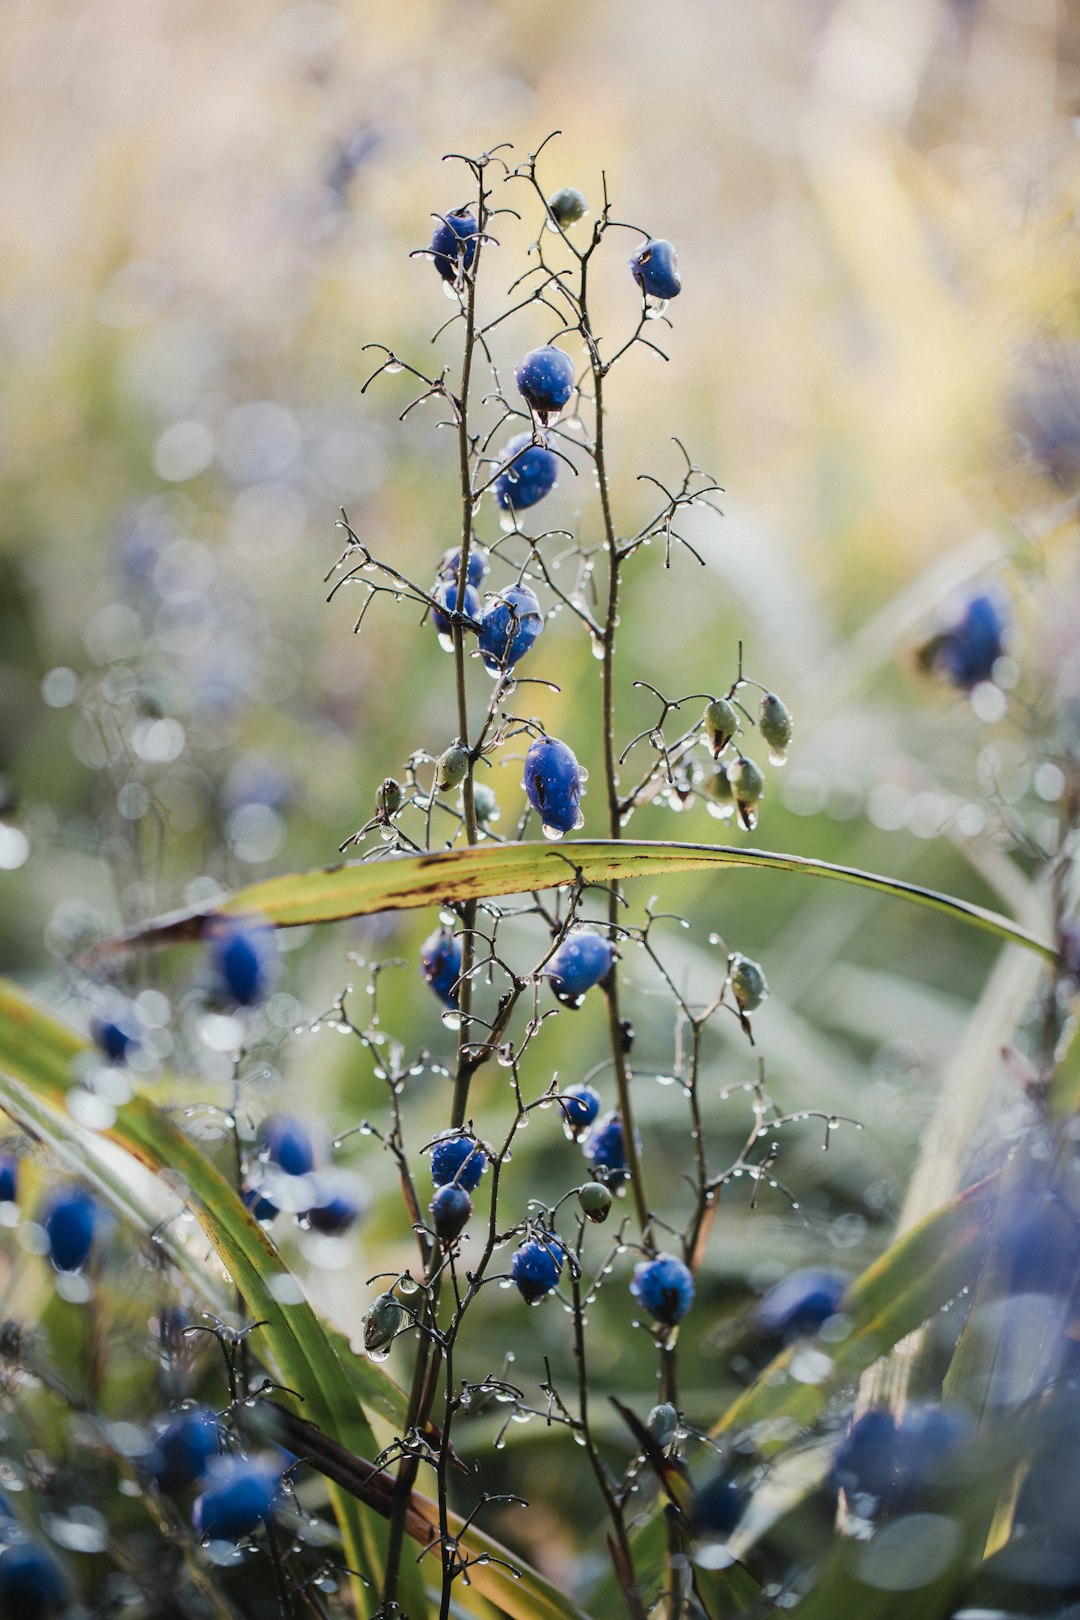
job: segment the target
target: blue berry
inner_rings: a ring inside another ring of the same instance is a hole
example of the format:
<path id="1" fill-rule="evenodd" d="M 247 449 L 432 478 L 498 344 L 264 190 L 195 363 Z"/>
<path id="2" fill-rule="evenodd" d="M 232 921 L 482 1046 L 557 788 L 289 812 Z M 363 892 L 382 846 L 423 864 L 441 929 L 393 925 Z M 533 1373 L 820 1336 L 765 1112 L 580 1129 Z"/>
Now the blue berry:
<path id="1" fill-rule="evenodd" d="M 573 363 L 565 352 L 548 344 L 529 352 L 517 368 L 516 381 L 518 389 L 542 425 L 546 426 L 550 416 L 557 414 L 569 400 L 574 390 L 575 379 Z"/>
<path id="2" fill-rule="evenodd" d="M 584 1083 L 568 1087 L 561 1093 L 559 1105 L 563 1112 L 568 1131 L 575 1137 L 592 1125 L 598 1116 L 601 1100 L 599 1093 L 590 1085 Z"/>
<path id="3" fill-rule="evenodd" d="M 830 1477 L 834 1487 L 843 1489 L 848 1496 L 866 1496 L 883 1503 L 894 1495 L 898 1477 L 895 1421 L 890 1411 L 871 1407 L 856 1421 L 839 1446 L 833 1461 Z"/>
<path id="4" fill-rule="evenodd" d="M 79 1188 L 57 1192 L 50 1201 L 43 1222 L 48 1239 L 50 1259 L 58 1271 L 77 1272 L 86 1264 L 92 1250 L 98 1216 L 97 1206 L 89 1194 Z"/>
<path id="5" fill-rule="evenodd" d="M 184 1411 L 156 1437 L 150 1457 L 149 1474 L 160 1490 L 174 1494 L 199 1480 L 205 1472 L 210 1459 L 222 1451 L 223 1434 L 217 1415 L 206 1406 L 196 1405 Z"/>
<path id="6" fill-rule="evenodd" d="M 138 1045 L 138 1021 L 133 1010 L 125 1006 L 116 1005 L 106 1014 L 96 1015 L 91 1018 L 90 1029 L 91 1037 L 108 1062 L 118 1064 L 124 1061 L 130 1049 Z"/>
<path id="7" fill-rule="evenodd" d="M 663 1253 L 653 1259 L 641 1262 L 636 1266 L 629 1290 L 656 1321 L 672 1327 L 684 1317 L 693 1302 L 695 1291 L 693 1277 L 686 1265 L 674 1255 Z"/>
<path id="8" fill-rule="evenodd" d="M 359 1185 L 354 1178 L 341 1172 L 324 1173 L 315 1179 L 313 1202 L 303 1217 L 307 1226 L 320 1234 L 334 1236 L 343 1234 L 357 1221 L 363 1208 Z"/>
<path id="9" fill-rule="evenodd" d="M 528 653 L 543 630 L 544 622 L 537 597 L 529 586 L 520 583 L 487 597 L 482 615 L 478 643 L 486 668 L 494 675 L 512 667 Z"/>
<path id="10" fill-rule="evenodd" d="M 434 1186 L 439 1187 L 452 1183 L 468 1193 L 475 1189 L 487 1167 L 488 1159 L 482 1148 L 471 1137 L 448 1132 L 438 1138 L 431 1150 L 431 1173 Z"/>
<path id="11" fill-rule="evenodd" d="M 316 1160 L 316 1146 L 311 1130 L 301 1118 L 285 1114 L 274 1114 L 265 1119 L 259 1131 L 259 1156 L 268 1160 L 289 1176 L 301 1176 L 309 1174 L 313 1170 Z"/>
<path id="12" fill-rule="evenodd" d="M 467 271 L 472 265 L 476 251 L 477 221 L 466 207 L 438 218 L 431 245 L 435 267 L 442 278 L 451 283 L 459 281 L 462 271 Z"/>
<path id="13" fill-rule="evenodd" d="M 522 511 L 536 504 L 552 491 L 557 479 L 559 464 L 557 456 L 544 444 L 533 444 L 531 433 L 522 433 L 510 439 L 498 454 L 503 467 L 493 483 L 495 501 L 501 509 Z"/>
<path id="14" fill-rule="evenodd" d="M 19 1163 L 17 1156 L 10 1153 L 0 1153 L 0 1203 L 16 1203 L 18 1195 Z"/>
<path id="15" fill-rule="evenodd" d="M 584 819 L 580 809 L 580 801 L 587 773 L 583 771 L 571 749 L 560 740 L 545 735 L 535 739 L 528 749 L 524 767 L 524 786 L 530 803 L 540 816 L 545 834 L 556 837 L 580 827 Z"/>
<path id="16" fill-rule="evenodd" d="M 459 1236 L 473 1213 L 472 1200 L 464 1187 L 451 1182 L 438 1186 L 430 1206 L 434 1229 L 438 1237 L 445 1242 L 451 1242 Z"/>
<path id="17" fill-rule="evenodd" d="M 694 1494 L 689 1514 L 691 1528 L 694 1534 L 700 1537 L 726 1540 L 734 1530 L 742 1517 L 747 1501 L 747 1491 L 721 1470 L 702 1485 Z"/>
<path id="18" fill-rule="evenodd" d="M 614 955 L 610 941 L 588 929 L 578 929 L 570 934 L 555 951 L 543 970 L 557 998 L 569 1007 L 579 1006 L 587 991 L 606 978 L 611 969 Z"/>
<path id="19" fill-rule="evenodd" d="M 535 1303 L 556 1287 L 560 1278 L 565 1251 L 558 1239 L 550 1234 L 540 1238 L 527 1241 L 516 1251 L 511 1264 L 511 1275 L 519 1292 L 528 1304 Z"/>
<path id="20" fill-rule="evenodd" d="M 632 273 L 643 294 L 661 300 L 669 300 L 677 296 L 683 287 L 675 251 L 671 243 L 665 239 L 650 239 L 639 247 L 629 261 Z"/>
<path id="21" fill-rule="evenodd" d="M 210 1471 L 208 1489 L 195 1500 L 193 1511 L 193 1523 L 198 1534 L 207 1540 L 236 1542 L 254 1533 L 269 1517 L 280 1482 L 282 1469 L 275 1464 L 237 1456 L 221 1460 Z"/>
<path id="22" fill-rule="evenodd" d="M 460 941 L 440 928 L 429 936 L 421 948 L 420 958 L 423 977 L 438 997 L 448 1008 L 457 1009 L 458 1004 L 457 982 L 461 974 L 462 962 L 462 947 Z"/>
<path id="23" fill-rule="evenodd" d="M 271 976 L 275 944 L 273 931 L 268 927 L 236 922 L 226 925 L 212 937 L 210 949 L 211 968 L 215 979 L 215 989 L 221 998 L 241 1006 L 252 1006 L 266 994 Z"/>
<path id="24" fill-rule="evenodd" d="M 21 1540 L 6 1547 L 0 1554 L 0 1612 L 6 1620 L 45 1620 L 66 1604 L 68 1597 L 67 1583 L 58 1565 L 46 1548 L 35 1542 Z"/>
<path id="25" fill-rule="evenodd" d="M 788 1339 L 815 1333 L 838 1309 L 847 1287 L 847 1278 L 836 1271 L 814 1268 L 803 1268 L 792 1273 L 770 1288 L 758 1302 L 752 1313 L 752 1322 L 756 1331 L 766 1337 Z"/>
<path id="26" fill-rule="evenodd" d="M 973 1433 L 973 1423 L 966 1410 L 922 1404 L 908 1409 L 898 1425 L 890 1412 L 871 1408 L 855 1423 L 836 1453 L 830 1476 L 834 1486 L 843 1488 L 847 1495 L 869 1498 L 870 1511 L 906 1509 L 919 1503 L 954 1469 Z"/>
<path id="27" fill-rule="evenodd" d="M 617 1188 L 627 1179 L 628 1173 L 623 1126 L 621 1118 L 616 1112 L 610 1112 L 597 1120 L 582 1143 L 586 1160 L 597 1179 Z"/>
<path id="28" fill-rule="evenodd" d="M 470 548 L 466 583 L 478 589 L 488 571 L 487 553 L 481 548 L 474 545 Z M 444 553 L 437 571 L 438 578 L 442 581 L 457 581 L 460 568 L 460 548 L 451 548 Z"/>
<path id="29" fill-rule="evenodd" d="M 934 642 L 933 661 L 958 688 L 967 690 L 984 681 L 991 679 L 995 663 L 1002 653 L 1006 623 L 1001 603 L 990 593 L 981 593 L 968 600 L 960 619 Z"/>
<path id="30" fill-rule="evenodd" d="M 452 647 L 452 623 L 448 615 L 457 608 L 457 584 L 455 580 L 440 579 L 436 584 L 432 593 L 435 599 L 446 612 L 440 612 L 438 608 L 432 609 L 432 621 L 437 632 L 445 644 Z M 480 619 L 481 607 L 479 593 L 471 583 L 465 589 L 464 614 L 473 619 Z"/>
<path id="31" fill-rule="evenodd" d="M 246 1186 L 241 1190 L 241 1200 L 259 1222 L 272 1221 L 279 1212 L 277 1207 L 258 1187 Z"/>

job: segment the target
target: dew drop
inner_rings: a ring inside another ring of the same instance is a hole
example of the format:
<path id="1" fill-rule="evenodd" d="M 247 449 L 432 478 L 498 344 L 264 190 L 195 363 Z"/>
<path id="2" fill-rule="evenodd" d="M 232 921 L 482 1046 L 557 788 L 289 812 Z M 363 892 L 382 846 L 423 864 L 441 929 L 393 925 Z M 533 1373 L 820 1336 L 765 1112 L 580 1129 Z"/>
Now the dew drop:
<path id="1" fill-rule="evenodd" d="M 714 818 L 722 821 L 730 819 L 733 814 L 733 807 L 729 805 L 719 805 L 709 802 L 706 807 L 709 815 Z"/>
<path id="2" fill-rule="evenodd" d="M 669 300 L 648 295 L 645 300 L 646 307 L 645 312 L 646 319 L 655 320 L 660 318 L 665 314 Z"/>
<path id="3" fill-rule="evenodd" d="M 559 841 L 563 838 L 564 834 L 563 830 L 544 823 L 542 826 L 542 832 L 545 838 L 553 842 Z"/>
<path id="4" fill-rule="evenodd" d="M 769 754 L 769 763 L 775 767 L 783 767 L 787 762 L 787 755 L 786 751 L 773 749 Z"/>
<path id="5" fill-rule="evenodd" d="M 455 282 L 444 281 L 442 289 L 445 297 L 456 304 L 459 302 L 459 294 Z"/>
<path id="6" fill-rule="evenodd" d="M 418 1283 L 408 1274 L 404 1274 L 398 1281 L 396 1286 L 399 1293 L 407 1295 L 415 1294 L 418 1290 Z"/>
<path id="7" fill-rule="evenodd" d="M 390 1354 L 389 1345 L 378 1349 L 369 1349 L 367 1353 L 369 1359 L 375 1362 L 383 1362 L 387 1360 Z"/>
<path id="8" fill-rule="evenodd" d="M 594 637 L 592 640 L 591 649 L 592 655 L 595 660 L 599 661 L 603 660 L 605 651 L 602 642 L 598 639 Z"/>
<path id="9" fill-rule="evenodd" d="M 461 1016 L 457 1011 L 451 1010 L 447 1010 L 441 1014 L 441 1021 L 448 1029 L 455 1030 L 459 1029 L 461 1025 Z"/>
<path id="10" fill-rule="evenodd" d="M 386 375 L 394 375 L 403 371 L 403 366 L 400 362 L 394 361 L 388 361 L 383 368 Z"/>

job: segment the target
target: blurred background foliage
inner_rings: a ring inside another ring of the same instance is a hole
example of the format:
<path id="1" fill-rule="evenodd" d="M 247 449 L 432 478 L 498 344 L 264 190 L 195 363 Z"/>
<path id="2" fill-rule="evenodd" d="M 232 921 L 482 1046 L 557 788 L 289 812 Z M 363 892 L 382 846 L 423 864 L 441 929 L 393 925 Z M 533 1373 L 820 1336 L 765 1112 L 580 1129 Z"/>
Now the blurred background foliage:
<path id="1" fill-rule="evenodd" d="M 401 0 L 395 5 L 102 0 L 87 8 L 9 0 L 0 73 L 9 136 L 0 155 L 0 772 L 0 964 L 84 1027 L 94 995 L 69 962 L 86 939 L 272 871 L 326 862 L 371 812 L 376 785 L 418 747 L 440 753 L 455 729 L 448 659 L 408 609 L 379 604 L 354 638 L 348 598 L 324 605 L 340 507 L 372 549 L 424 584 L 458 531 L 455 447 L 429 409 L 400 424 L 407 379 L 383 378 L 362 398 L 372 339 L 427 367 L 456 360 L 456 333 L 429 340 L 449 312 L 429 261 L 407 258 L 470 186 L 440 155 L 511 141 L 519 158 L 561 128 L 543 163 L 545 184 L 581 186 L 596 207 L 605 170 L 616 214 L 676 241 L 685 279 L 661 360 L 636 348 L 611 378 L 609 440 L 620 531 L 632 532 L 653 507 L 637 473 L 675 474 L 677 436 L 725 487 L 723 519 L 696 511 L 688 531 L 705 560 L 643 552 L 631 570 L 618 661 L 621 740 L 655 717 L 640 677 L 673 694 L 728 686 L 743 639 L 748 673 L 781 693 L 797 719 L 790 765 L 771 774 L 756 842 L 903 876 L 1045 923 L 1035 875 L 1057 826 L 1053 740 L 1078 686 L 1073 499 L 1080 468 L 1076 202 L 1080 18 L 1052 0 L 593 1 Z M 722 1211 L 684 1338 L 687 1414 L 705 1427 L 735 1386 L 715 1332 L 754 1293 L 803 1260 L 860 1270 L 895 1230 L 923 1129 L 957 1063 L 978 1070 L 978 1102 L 963 1119 L 966 1172 L 996 1164 L 1029 1115 L 998 1055 L 1034 989 L 1038 967 L 994 960 L 994 946 L 940 919 L 832 886 L 725 872 L 666 882 L 661 903 L 694 923 L 666 935 L 665 956 L 680 983 L 711 996 L 723 971 L 710 932 L 762 961 L 772 987 L 750 1052 L 732 1019 L 712 1037 L 713 1129 L 735 1154 L 750 1122 L 740 1088 L 762 1059 L 777 1103 L 856 1115 L 863 1131 L 786 1133 L 777 1170 L 802 1207 L 734 1191 Z M 383 1027 L 447 1062 L 453 1042 L 414 967 L 430 913 L 286 936 L 287 974 L 265 1013 L 246 1095 L 252 1119 L 271 1106 L 318 1114 L 334 1132 L 379 1115 L 383 1099 L 356 1047 L 332 1031 L 292 1035 L 365 973 L 349 957 L 405 959 L 379 981 Z M 391 1165 L 370 1138 L 351 1136 L 340 1156 L 368 1181 L 370 1212 L 330 1270 L 309 1266 L 312 1294 L 352 1333 L 370 1297 L 365 1278 L 413 1255 Z M 1003 686 L 976 703 L 917 672 L 915 652 L 965 586 L 1001 581 L 1015 616 Z M 124 987 L 145 992 L 160 1060 L 191 1077 L 166 1103 L 226 1099 L 230 1065 L 186 997 L 199 965 L 186 954 L 126 964 Z M 564 614 L 532 661 L 563 690 L 529 689 L 528 705 L 594 769 L 584 835 L 600 834 L 598 666 Z M 501 1527 L 557 1572 L 581 1555 L 561 1452 L 538 1422 L 515 1431 L 509 1480 L 534 1507 Z M 491 1290 L 466 1338 L 479 1358 L 517 1346 L 522 1379 L 570 1366 L 565 1318 Z M 626 1335 L 630 1307 L 621 1276 L 592 1312 L 594 1375 L 645 1410 L 653 1399 L 652 1344 Z M 672 1089 L 637 1081 L 652 1201 L 677 1216 L 687 1130 Z M 507 1203 L 557 1196 L 580 1176 L 580 1158 L 545 1112 L 515 1150 Z M 577 1080 L 605 1054 L 601 1006 L 548 1023 L 532 1055 L 534 1085 Z M 646 963 L 628 954 L 640 1068 L 671 1071 L 673 1015 Z M 594 322 L 611 338 L 633 326 L 638 297 L 613 239 L 601 256 Z M 534 212 L 485 257 L 481 309 L 495 315 L 538 224 Z M 679 816 L 656 804 L 634 817 L 636 837 L 734 837 L 698 805 Z M 564 476 L 545 520 L 597 539 L 594 490 Z M 446 1121 L 447 1090 L 429 1073 L 406 1099 L 413 1150 Z M 495 330 L 501 372 L 551 332 L 535 309 Z M 494 1066 L 476 1084 L 476 1127 L 495 1133 L 505 1080 Z M 42 1310 L 52 1283 L 25 1255 L 11 1284 L 26 1311 Z M 507 831 L 524 804 L 515 763 L 493 771 Z M 498 532 L 490 501 L 478 522 L 482 540 Z M 492 1422 L 476 1419 L 475 1448 L 490 1446 Z M 579 1521 L 599 1519 L 583 1480 Z"/>

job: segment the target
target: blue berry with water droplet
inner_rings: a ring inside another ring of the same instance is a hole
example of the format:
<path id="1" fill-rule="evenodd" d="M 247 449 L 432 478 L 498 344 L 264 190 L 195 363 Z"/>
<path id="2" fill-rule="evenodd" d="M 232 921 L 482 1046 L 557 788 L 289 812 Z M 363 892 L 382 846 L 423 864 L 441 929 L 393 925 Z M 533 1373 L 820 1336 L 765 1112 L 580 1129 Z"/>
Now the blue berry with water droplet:
<path id="1" fill-rule="evenodd" d="M 529 586 L 520 584 L 505 589 L 488 597 L 485 603 L 478 640 L 484 664 L 490 672 L 497 674 L 510 669 L 529 652 L 543 630 L 544 622 L 537 597 Z"/>
<path id="2" fill-rule="evenodd" d="M 462 947 L 460 941 L 440 928 L 427 938 L 421 947 L 420 958 L 423 977 L 440 1000 L 449 1008 L 457 1010 L 458 1005 L 458 994 L 457 985 L 462 966 Z"/>
<path id="3" fill-rule="evenodd" d="M 536 504 L 550 493 L 556 483 L 559 465 L 558 458 L 545 443 L 535 444 L 530 433 L 522 433 L 511 438 L 498 454 L 502 467 L 492 486 L 497 505 L 504 510 L 522 511 Z"/>
<path id="4" fill-rule="evenodd" d="M 837 1312 L 846 1289 L 848 1279 L 841 1273 L 827 1269 L 808 1267 L 793 1272 L 769 1289 L 753 1309 L 751 1320 L 754 1330 L 765 1337 L 787 1340 L 816 1333 L 827 1320 Z"/>
<path id="5" fill-rule="evenodd" d="M 543 970 L 557 998 L 568 1006 L 578 1006 L 589 989 L 602 982 L 610 972 L 614 957 L 612 943 L 591 930 L 582 928 L 572 932 L 555 951 Z"/>
<path id="6" fill-rule="evenodd" d="M 574 830 L 582 824 L 580 802 L 586 775 L 571 749 L 561 740 L 544 735 L 535 739 L 528 750 L 524 767 L 524 787 L 530 803 L 540 816 L 545 830 L 563 833 Z"/>
<path id="7" fill-rule="evenodd" d="M 529 352 L 517 368 L 516 381 L 518 389 L 541 424 L 545 427 L 550 417 L 558 414 L 573 395 L 575 380 L 573 363 L 565 352 L 550 344 Z"/>
<path id="8" fill-rule="evenodd" d="M 969 690 L 976 685 L 992 678 L 994 666 L 1003 653 L 1006 624 L 1004 609 L 999 599 L 993 594 L 983 592 L 970 598 L 957 621 L 931 644 L 933 648 L 932 661 L 954 685 L 963 690 Z"/>
<path id="9" fill-rule="evenodd" d="M 528 1304 L 536 1303 L 557 1286 L 563 1266 L 564 1252 L 561 1242 L 551 1234 L 545 1234 L 542 1238 L 532 1239 L 523 1244 L 514 1255 L 511 1265 L 511 1276 L 519 1292 Z"/>
<path id="10" fill-rule="evenodd" d="M 584 1139 L 582 1145 L 586 1160 L 597 1179 L 612 1187 L 619 1187 L 628 1177 L 626 1150 L 622 1120 L 616 1112 L 610 1112 L 597 1120 Z"/>
<path id="11" fill-rule="evenodd" d="M 439 1187 L 452 1183 L 468 1193 L 475 1189 L 487 1168 L 488 1160 L 484 1151 L 472 1138 L 454 1133 L 445 1133 L 436 1140 L 431 1152 L 431 1174 L 434 1185 Z"/>
<path id="12" fill-rule="evenodd" d="M 196 1499 L 193 1510 L 193 1522 L 196 1530 L 205 1540 L 237 1542 L 255 1533 L 269 1519 L 279 1487 L 282 1469 L 276 1464 L 242 1457 L 222 1458 L 210 1468 L 208 1489 Z"/>
<path id="13" fill-rule="evenodd" d="M 439 636 L 446 641 L 451 641 L 453 630 L 452 621 L 448 615 L 457 609 L 457 582 L 443 579 L 437 582 L 432 593 L 434 598 L 445 611 L 440 611 L 439 607 L 432 609 L 432 622 Z M 479 593 L 473 585 L 466 585 L 463 613 L 471 619 L 479 620 L 481 611 L 481 603 Z"/>
<path id="14" fill-rule="evenodd" d="M 561 1093 L 559 1104 L 563 1112 L 567 1127 L 573 1136 L 577 1136 L 592 1125 L 598 1116 L 601 1103 L 600 1095 L 590 1084 L 582 1083 L 568 1087 Z"/>
<path id="15" fill-rule="evenodd" d="M 279 1212 L 277 1206 L 257 1187 L 249 1186 L 242 1187 L 241 1194 L 242 1201 L 256 1219 L 261 1222 L 267 1222 L 273 1220 Z"/>
<path id="16" fill-rule="evenodd" d="M 478 229 L 477 221 L 468 208 L 463 208 L 438 217 L 431 244 L 434 264 L 440 276 L 447 282 L 454 283 L 460 279 L 462 272 L 470 269 L 475 258 Z"/>
<path id="17" fill-rule="evenodd" d="M 433 1226 L 437 1236 L 444 1242 L 452 1242 L 458 1237 L 471 1217 L 473 1210 L 472 1200 L 463 1186 L 450 1181 L 438 1187 L 430 1205 Z"/>
<path id="18" fill-rule="evenodd" d="M 682 280 L 675 250 L 670 241 L 663 239 L 649 239 L 635 251 L 629 262 L 633 276 L 644 295 L 666 301 L 678 296 L 682 289 Z"/>
<path id="19" fill-rule="evenodd" d="M 488 570 L 487 553 L 480 547 L 473 545 L 470 549 L 467 570 L 467 584 L 478 589 Z M 461 549 L 455 547 L 447 550 L 440 561 L 437 571 L 438 580 L 456 582 L 460 571 Z"/>
<path id="20" fill-rule="evenodd" d="M 635 1269 L 629 1290 L 655 1320 L 663 1325 L 674 1326 L 685 1316 L 693 1302 L 695 1290 L 693 1277 L 687 1266 L 674 1255 L 663 1253 L 653 1259 L 641 1262 Z"/>
<path id="21" fill-rule="evenodd" d="M 55 1192 L 47 1207 L 43 1223 L 48 1241 L 48 1253 L 54 1267 L 61 1272 L 78 1272 L 91 1256 L 98 1219 L 98 1210 L 95 1201 L 83 1190 L 77 1188 Z"/>
<path id="22" fill-rule="evenodd" d="M 359 1218 L 363 1209 L 360 1187 L 355 1178 L 344 1173 L 331 1171 L 322 1173 L 314 1178 L 312 1203 L 303 1216 L 303 1224 L 315 1232 L 327 1236 L 340 1236 L 349 1230 Z"/>
<path id="23" fill-rule="evenodd" d="M 317 1154 L 313 1133 L 303 1120 L 295 1116 L 284 1114 L 276 1114 L 268 1117 L 262 1124 L 259 1134 L 259 1154 L 290 1176 L 303 1176 L 311 1172 L 315 1166 Z"/>

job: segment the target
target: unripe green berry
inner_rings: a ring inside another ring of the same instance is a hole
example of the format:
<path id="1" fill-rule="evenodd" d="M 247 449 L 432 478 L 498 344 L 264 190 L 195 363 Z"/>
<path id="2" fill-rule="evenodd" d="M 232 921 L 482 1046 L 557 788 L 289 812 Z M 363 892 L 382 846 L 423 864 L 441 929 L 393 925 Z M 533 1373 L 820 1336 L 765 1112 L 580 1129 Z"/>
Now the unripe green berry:
<path id="1" fill-rule="evenodd" d="M 387 1348 L 402 1326 L 405 1320 L 405 1309 L 392 1292 L 386 1292 L 376 1298 L 369 1307 L 363 1319 L 363 1339 L 365 1351 L 370 1354 Z"/>
<path id="2" fill-rule="evenodd" d="M 768 995 L 768 986 L 760 965 L 736 952 L 728 959 L 729 978 L 734 996 L 740 1012 L 747 1014 L 758 1008 Z"/>
<path id="3" fill-rule="evenodd" d="M 727 768 L 727 775 L 740 821 L 746 830 L 752 831 L 757 824 L 757 805 L 764 793 L 765 781 L 764 773 L 753 761 L 741 756 Z"/>
<path id="4" fill-rule="evenodd" d="M 581 1210 L 591 1222 L 601 1223 L 606 1220 L 611 1209 L 613 1198 L 610 1189 L 600 1182 L 588 1182 L 579 1187 L 577 1195 Z"/>
<path id="5" fill-rule="evenodd" d="M 464 780 L 469 768 L 469 752 L 460 741 L 455 741 L 438 759 L 436 774 L 436 790 L 440 792 L 447 791 L 457 786 Z"/>
<path id="6" fill-rule="evenodd" d="M 718 757 L 728 745 L 738 729 L 738 719 L 734 706 L 726 699 L 722 698 L 710 702 L 704 712 L 704 721 L 706 732 L 714 759 Z"/>
<path id="7" fill-rule="evenodd" d="M 562 187 L 546 200 L 549 211 L 560 226 L 566 227 L 580 220 L 588 211 L 587 199 L 581 191 L 573 187 Z"/>
<path id="8" fill-rule="evenodd" d="M 646 1428 L 662 1449 L 674 1442 L 679 1426 L 679 1415 L 675 1407 L 670 1403 L 665 1402 L 653 1408 L 650 1412 L 646 1421 Z"/>
<path id="9" fill-rule="evenodd" d="M 761 699 L 759 714 L 759 728 L 763 738 L 771 747 L 774 763 L 781 762 L 792 737 L 793 723 L 791 713 L 779 697 L 772 693 L 764 693 Z"/>
<path id="10" fill-rule="evenodd" d="M 400 783 L 392 777 L 386 777 L 377 791 L 376 798 L 376 813 L 385 819 L 391 816 L 401 808 L 404 796 Z"/>

